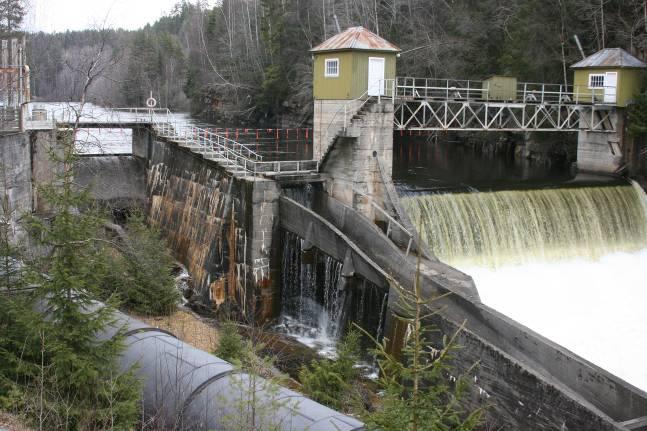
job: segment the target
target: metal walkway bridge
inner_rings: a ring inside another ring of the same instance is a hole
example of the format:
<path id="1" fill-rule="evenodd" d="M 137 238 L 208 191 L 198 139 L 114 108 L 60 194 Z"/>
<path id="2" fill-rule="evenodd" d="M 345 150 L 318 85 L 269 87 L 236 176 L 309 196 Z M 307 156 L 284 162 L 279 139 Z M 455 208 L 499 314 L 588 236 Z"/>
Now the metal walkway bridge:
<path id="1" fill-rule="evenodd" d="M 487 81 L 481 81 L 397 77 L 399 78 L 380 81 L 377 99 L 385 99 L 394 104 L 394 130 L 492 131 L 528 132 L 535 131 L 568 131 L 573 132 L 583 130 L 605 132 L 615 132 L 615 127 L 611 117 L 615 109 L 615 88 L 590 89 L 586 87 L 536 83 L 518 83 L 503 96 L 491 90 Z M 607 100 L 609 92 L 614 96 L 612 101 Z"/>
<path id="2" fill-rule="evenodd" d="M 32 108 L 32 116 L 26 119 L 24 126 L 26 130 L 60 129 L 71 128 L 77 125 L 81 129 L 124 129 L 150 126 L 157 136 L 177 144 L 218 163 L 236 177 L 259 178 L 264 177 L 282 179 L 313 176 L 319 172 L 319 164 L 317 160 L 290 160 L 270 161 L 247 145 L 240 143 L 212 130 L 198 126 L 186 116 L 172 113 L 169 109 L 129 108 L 102 108 L 94 106 L 81 110 L 78 105 L 66 104 L 58 104 L 46 114 L 42 108 Z"/>

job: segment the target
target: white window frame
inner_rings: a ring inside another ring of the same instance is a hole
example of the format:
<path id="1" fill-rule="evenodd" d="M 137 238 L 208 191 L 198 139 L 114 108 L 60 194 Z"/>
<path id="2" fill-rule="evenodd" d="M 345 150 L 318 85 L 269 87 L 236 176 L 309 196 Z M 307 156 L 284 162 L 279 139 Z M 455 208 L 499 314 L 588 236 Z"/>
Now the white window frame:
<path id="1" fill-rule="evenodd" d="M 327 58 L 329 59 L 325 59 L 324 72 L 324 76 L 327 78 L 334 78 L 339 77 L 340 73 L 340 63 L 339 58 Z M 329 64 L 335 62 L 336 64 L 336 73 L 329 73 Z"/>
<path id="2" fill-rule="evenodd" d="M 605 79 L 605 75 L 604 73 L 600 73 L 598 74 L 589 74 L 588 78 L 588 89 L 603 89 L 604 87 Z M 601 78 L 602 80 L 602 85 L 600 85 L 592 86 L 593 82 L 592 82 L 594 78 Z"/>

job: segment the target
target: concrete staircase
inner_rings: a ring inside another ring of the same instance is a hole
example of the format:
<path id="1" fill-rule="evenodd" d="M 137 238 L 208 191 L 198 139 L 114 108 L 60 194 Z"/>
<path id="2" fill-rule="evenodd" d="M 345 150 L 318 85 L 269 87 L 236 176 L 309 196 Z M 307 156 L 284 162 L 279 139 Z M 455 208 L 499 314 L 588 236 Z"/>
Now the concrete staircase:
<path id="1" fill-rule="evenodd" d="M 330 153 L 340 139 L 349 137 L 352 138 L 358 138 L 360 134 L 360 128 L 358 127 L 364 119 L 368 110 L 376 103 L 376 98 L 369 97 L 349 119 L 347 128 L 341 127 L 340 129 L 329 142 L 320 159 L 320 169 L 326 162 Z"/>

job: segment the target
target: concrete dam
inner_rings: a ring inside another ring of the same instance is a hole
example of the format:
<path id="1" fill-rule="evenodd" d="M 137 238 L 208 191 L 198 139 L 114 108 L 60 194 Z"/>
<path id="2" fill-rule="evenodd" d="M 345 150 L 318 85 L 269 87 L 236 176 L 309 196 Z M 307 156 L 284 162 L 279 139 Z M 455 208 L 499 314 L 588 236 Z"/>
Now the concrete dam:
<path id="1" fill-rule="evenodd" d="M 385 337 L 392 351 L 397 351 L 407 329 L 393 315 L 398 313 L 396 296 L 389 283 L 394 280 L 406 287 L 412 285 L 418 256 L 422 257 L 422 276 L 425 295 L 452 294 L 435 304 L 442 311 L 428 322 L 449 335 L 465 321 L 465 327 L 457 339 L 462 348 L 454 360 L 457 372 L 470 370 L 476 389 L 469 402 L 474 406 L 491 406 L 487 411 L 488 421 L 507 429 L 629 429 L 623 423 L 643 416 L 647 408 L 646 393 L 481 302 L 478 287 L 469 275 L 441 262 L 486 261 L 495 265 L 526 256 L 561 257 L 578 255 L 584 250 L 593 257 L 609 250 L 631 250 L 645 246 L 645 192 L 628 184 L 573 186 L 551 189 L 453 194 L 422 194 L 399 197 L 389 177 L 381 176 L 385 163 L 372 153 L 364 154 L 359 138 L 346 137 L 336 142 L 320 174 L 288 174 L 274 178 L 232 175 L 228 169 L 185 142 L 159 136 L 154 127 L 143 125 L 133 129 L 133 156 L 82 156 L 77 169 L 80 184 L 102 184 L 106 178 L 118 187 L 99 187 L 95 198 L 146 206 L 151 222 L 159 226 L 192 276 L 192 303 L 207 313 L 225 308 L 255 322 L 274 322 L 276 328 L 325 353 L 331 349 L 349 322 L 355 322 L 377 337 Z M 381 209 L 398 217 L 389 220 L 364 194 L 353 193 L 351 201 L 343 202 L 343 186 L 348 185 L 347 164 L 365 156 L 373 191 L 380 191 Z M 115 165 L 121 168 L 119 182 L 114 179 Z M 337 157 L 337 150 L 352 155 L 350 159 Z M 377 115 L 383 115 L 383 107 L 369 108 Z M 336 183 L 337 170 L 342 173 Z"/>
<path id="2" fill-rule="evenodd" d="M 487 270 L 518 264 L 522 275 L 508 283 L 523 295 L 531 295 L 520 287 L 533 282 L 533 275 L 548 268 L 527 266 L 538 260 L 548 262 L 603 257 L 610 253 L 639 253 L 647 247 L 647 205 L 644 191 L 624 180 L 565 184 L 559 186 L 464 193 L 400 193 L 393 181 L 394 130 L 437 131 L 577 132 L 578 166 L 617 178 L 618 171 L 640 150 L 639 143 L 624 137 L 623 106 L 591 90 L 583 95 L 578 88 L 543 85 L 538 91 L 522 83 L 502 100 L 491 99 L 489 83 L 468 81 L 466 88 L 394 76 L 397 48 L 373 34 L 380 46 L 368 49 L 376 58 L 355 47 L 314 49 L 315 68 L 312 160 L 275 159 L 219 132 L 179 119 L 167 110 L 110 110 L 104 120 L 93 114 L 79 125 L 86 129 L 129 129 L 133 148 L 128 155 L 84 155 L 74 168 L 78 185 L 93 187 L 94 199 L 120 209 L 144 208 L 151 224 L 160 228 L 174 252 L 191 274 L 190 304 L 202 313 L 224 313 L 289 334 L 325 354 L 331 351 L 349 323 L 356 323 L 385 344 L 390 352 L 399 356 L 408 331 L 394 284 L 412 290 L 419 265 L 422 294 L 427 298 L 437 297 L 424 324 L 440 329 L 429 337 L 440 348 L 445 337 L 456 332 L 459 349 L 452 358 L 453 373 L 468 376 L 473 386 L 466 402 L 470 407 L 483 407 L 489 428 L 511 430 L 647 430 L 647 393 L 633 380 L 628 380 L 523 320 L 535 308 L 543 312 L 540 323 L 563 317 L 559 303 L 577 309 L 580 298 L 567 298 L 559 274 L 538 288 L 526 308 L 500 306 L 484 298 L 504 283 Z M 3 138 L 3 158 L 31 175 L 16 175 L 10 187 L 12 203 L 25 210 L 41 211 L 37 186 L 50 181 L 57 168 L 46 156 L 57 147 L 56 130 L 73 127 L 64 117 L 47 122 L 27 110 L 21 133 Z M 360 70 L 348 79 L 348 88 L 324 81 L 324 63 L 331 74 Z M 595 294 L 605 300 L 626 284 L 611 281 Z M 336 48 L 349 52 L 354 66 L 341 67 Z M 561 285 L 552 301 L 540 302 L 542 290 Z M 612 326 L 602 311 L 594 320 L 618 333 L 625 328 Z M 640 330 L 632 343 L 640 347 Z M 449 385 L 456 376 L 446 375 Z"/>

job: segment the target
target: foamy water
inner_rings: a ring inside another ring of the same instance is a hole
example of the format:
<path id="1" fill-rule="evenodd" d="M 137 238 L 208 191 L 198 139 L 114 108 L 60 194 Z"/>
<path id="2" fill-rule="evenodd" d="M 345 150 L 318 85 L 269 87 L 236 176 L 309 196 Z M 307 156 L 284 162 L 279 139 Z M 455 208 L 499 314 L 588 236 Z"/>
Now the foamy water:
<path id="1" fill-rule="evenodd" d="M 550 263 L 538 263 L 504 266 L 495 269 L 483 267 L 460 267 L 473 277 L 483 302 L 489 306 L 499 311 L 637 387 L 647 391 L 647 248 L 634 253 L 620 252 L 606 255 L 597 260 L 574 259 Z"/>

